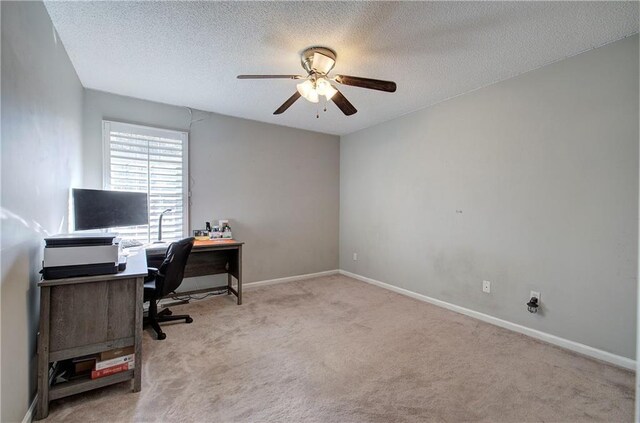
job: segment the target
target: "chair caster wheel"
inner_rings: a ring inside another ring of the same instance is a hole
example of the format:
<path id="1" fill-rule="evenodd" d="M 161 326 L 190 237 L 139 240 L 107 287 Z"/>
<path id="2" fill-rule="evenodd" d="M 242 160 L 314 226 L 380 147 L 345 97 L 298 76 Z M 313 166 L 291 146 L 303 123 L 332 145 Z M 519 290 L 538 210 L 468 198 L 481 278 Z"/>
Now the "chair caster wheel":
<path id="1" fill-rule="evenodd" d="M 164 333 L 158 333 L 157 335 L 157 339 L 159 340 L 163 340 L 166 339 L 166 334 Z"/>
<path id="2" fill-rule="evenodd" d="M 194 320 L 190 317 L 188 317 L 184 320 L 186 320 L 186 323 L 192 323 L 193 321 Z"/>

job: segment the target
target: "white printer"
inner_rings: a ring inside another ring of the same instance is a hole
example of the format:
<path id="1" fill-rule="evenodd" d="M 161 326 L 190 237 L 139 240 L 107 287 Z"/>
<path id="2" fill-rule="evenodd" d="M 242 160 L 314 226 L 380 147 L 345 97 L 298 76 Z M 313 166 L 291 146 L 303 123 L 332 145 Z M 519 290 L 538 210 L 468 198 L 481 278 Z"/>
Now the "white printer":
<path id="1" fill-rule="evenodd" d="M 118 246 L 114 241 L 116 235 L 109 233 L 76 233 L 72 234 L 63 234 L 45 238 L 44 258 L 42 271 L 44 279 L 56 279 L 83 276 L 90 276 L 106 274 L 114 274 L 118 272 Z"/>

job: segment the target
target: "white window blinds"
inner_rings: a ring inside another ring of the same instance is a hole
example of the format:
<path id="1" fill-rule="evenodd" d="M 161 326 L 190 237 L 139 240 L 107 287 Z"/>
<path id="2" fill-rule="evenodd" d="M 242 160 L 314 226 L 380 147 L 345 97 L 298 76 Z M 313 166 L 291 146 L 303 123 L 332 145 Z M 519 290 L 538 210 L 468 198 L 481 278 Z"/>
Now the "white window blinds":
<path id="1" fill-rule="evenodd" d="M 167 209 L 173 210 L 164 214 L 162 225 L 162 240 L 170 241 L 180 239 L 188 234 L 188 138 L 186 132 L 182 132 L 108 121 L 103 121 L 104 156 L 104 188 L 110 190 L 144 192 L 148 194 L 149 204 L 149 225 L 114 228 L 113 231 L 119 233 L 120 237 L 146 243 L 156 240 L 158 236 L 158 222 L 160 214 Z"/>

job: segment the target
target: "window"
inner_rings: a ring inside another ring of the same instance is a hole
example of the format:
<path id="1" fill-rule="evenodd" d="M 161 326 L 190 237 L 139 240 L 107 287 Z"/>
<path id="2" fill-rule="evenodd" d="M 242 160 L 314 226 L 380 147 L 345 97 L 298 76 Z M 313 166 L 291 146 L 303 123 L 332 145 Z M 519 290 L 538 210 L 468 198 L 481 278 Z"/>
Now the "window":
<path id="1" fill-rule="evenodd" d="M 158 236 L 158 222 L 160 214 L 167 209 L 173 210 L 164 214 L 162 225 L 162 239 L 168 241 L 180 239 L 188 234 L 188 133 L 108 121 L 103 121 L 104 162 L 103 166 L 104 174 L 103 181 L 104 189 L 123 191 L 144 192 L 148 194 L 149 225 L 114 228 L 114 232 L 119 233 L 120 237 L 146 243 L 156 240 Z"/>

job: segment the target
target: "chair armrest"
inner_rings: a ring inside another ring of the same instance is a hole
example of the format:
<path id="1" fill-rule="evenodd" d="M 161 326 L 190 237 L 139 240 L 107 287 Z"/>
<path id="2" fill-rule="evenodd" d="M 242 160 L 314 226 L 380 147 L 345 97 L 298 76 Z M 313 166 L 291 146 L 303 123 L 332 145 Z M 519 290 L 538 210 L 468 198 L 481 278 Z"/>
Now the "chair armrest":
<path id="1" fill-rule="evenodd" d="M 152 267 L 148 267 L 148 273 L 146 277 L 145 278 L 145 282 L 148 282 L 154 280 L 159 272 L 159 269 Z"/>

